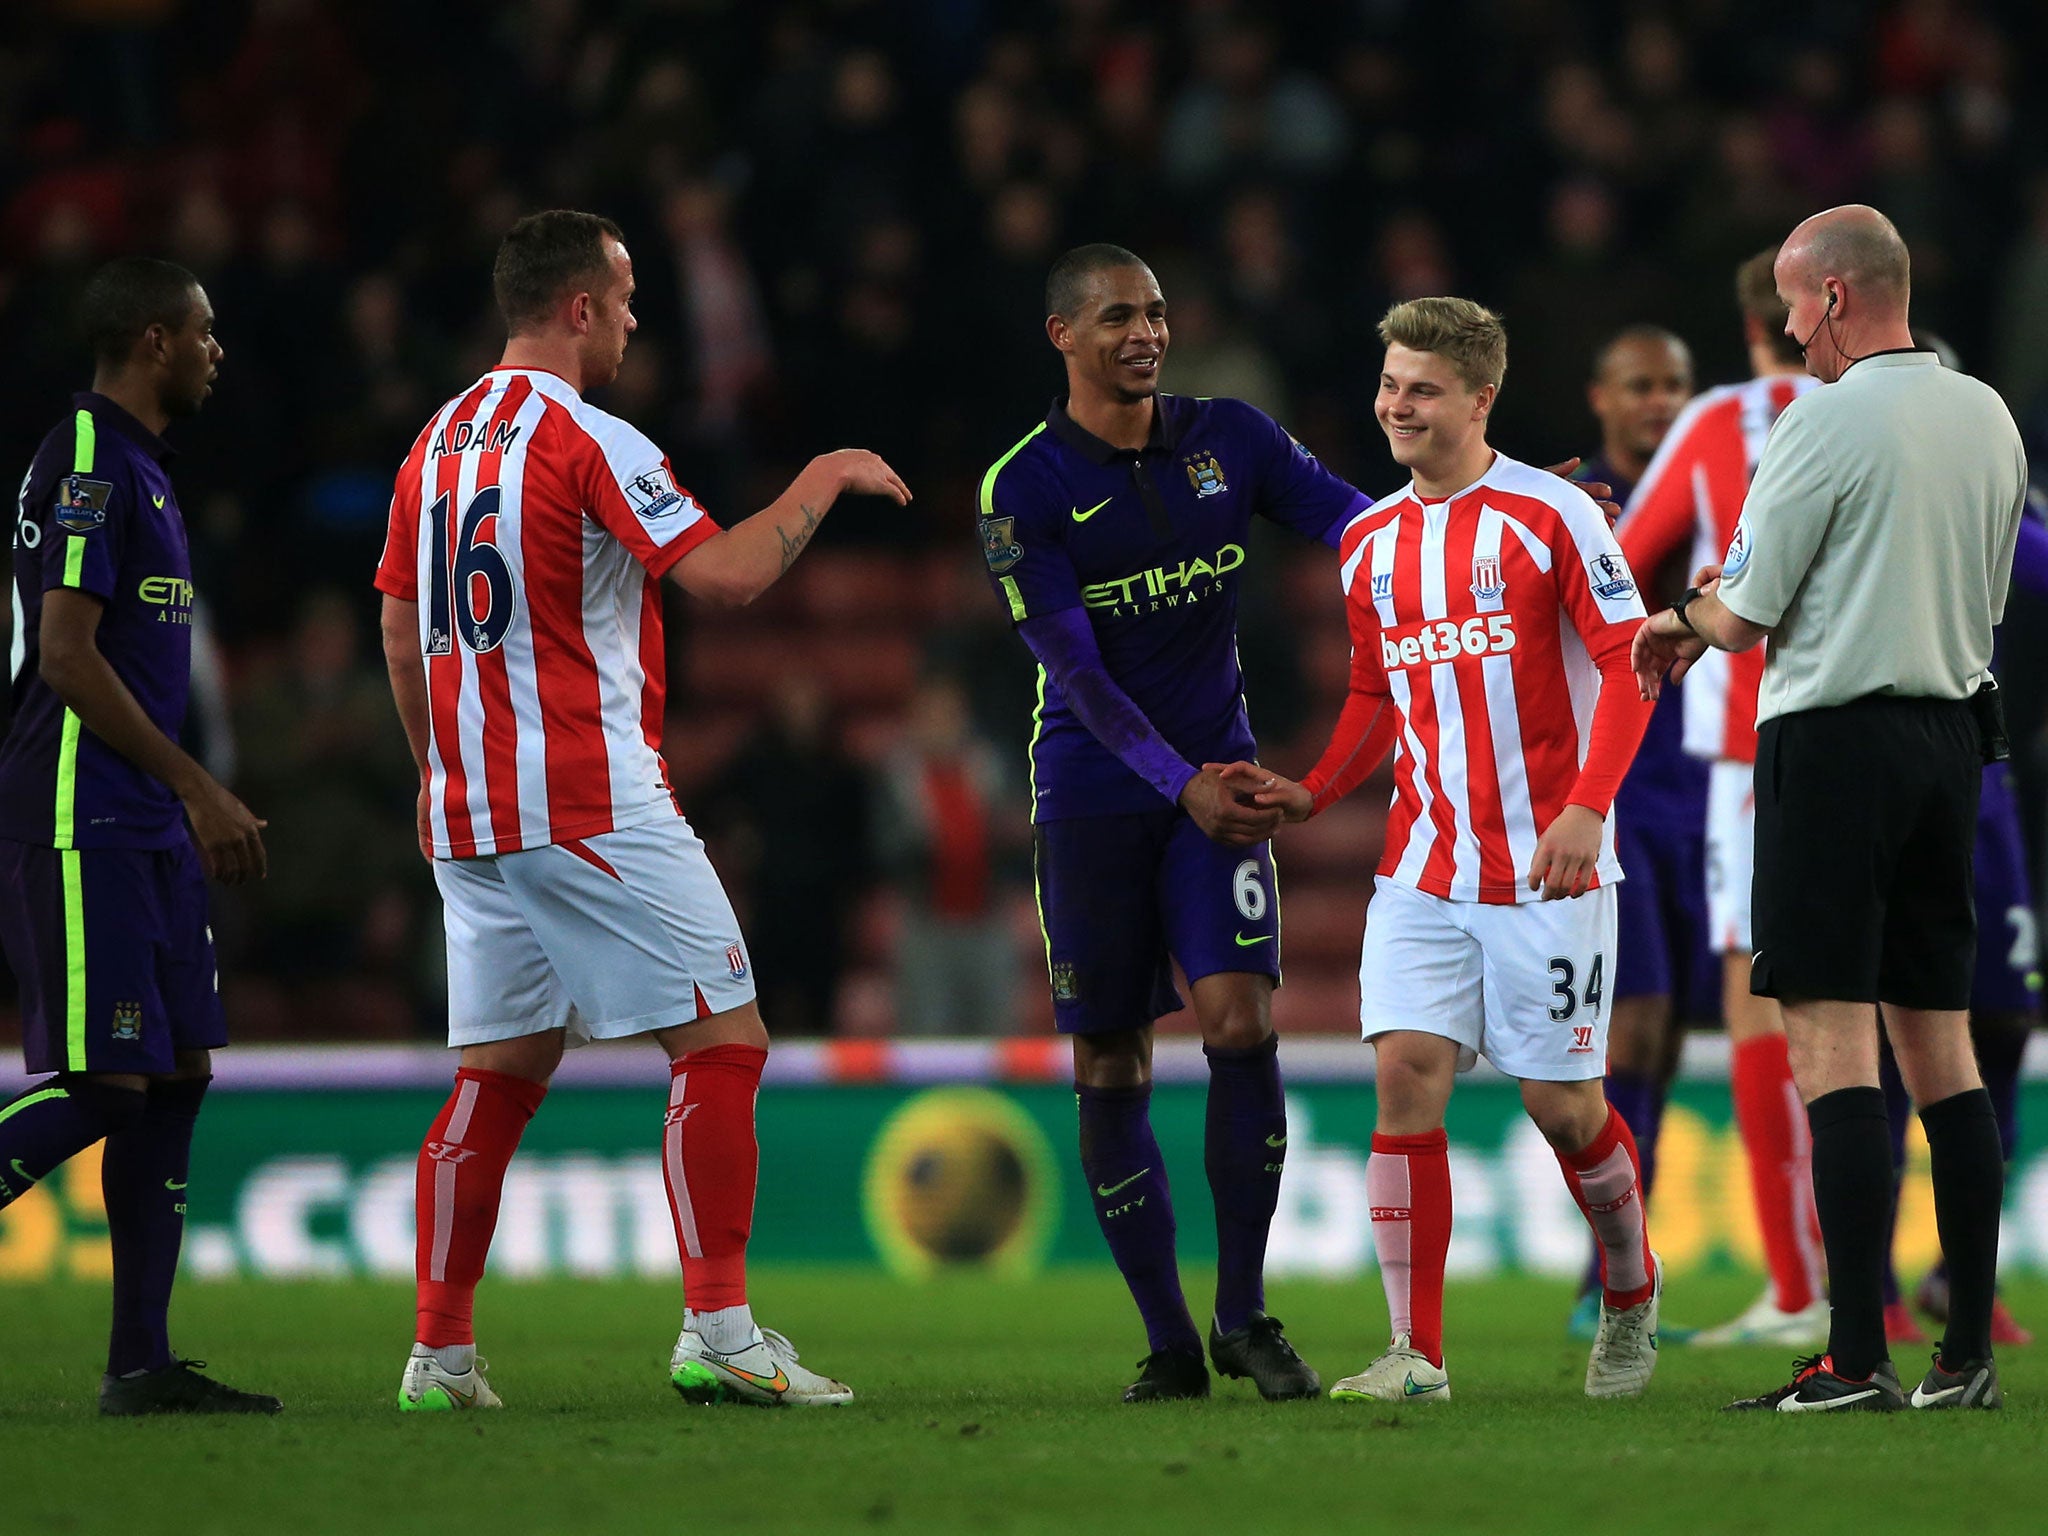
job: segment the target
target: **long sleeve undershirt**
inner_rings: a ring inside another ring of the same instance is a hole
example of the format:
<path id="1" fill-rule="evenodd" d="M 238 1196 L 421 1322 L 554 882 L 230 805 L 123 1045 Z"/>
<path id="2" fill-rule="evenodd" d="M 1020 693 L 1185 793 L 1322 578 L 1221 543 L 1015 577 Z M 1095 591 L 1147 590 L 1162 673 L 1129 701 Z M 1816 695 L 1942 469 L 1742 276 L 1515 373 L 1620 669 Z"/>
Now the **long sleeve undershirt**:
<path id="1" fill-rule="evenodd" d="M 1115 756 L 1173 805 L 1197 771 L 1160 734 L 1154 725 L 1109 674 L 1085 609 L 1070 608 L 1021 621 L 1016 628 L 1081 723 Z"/>

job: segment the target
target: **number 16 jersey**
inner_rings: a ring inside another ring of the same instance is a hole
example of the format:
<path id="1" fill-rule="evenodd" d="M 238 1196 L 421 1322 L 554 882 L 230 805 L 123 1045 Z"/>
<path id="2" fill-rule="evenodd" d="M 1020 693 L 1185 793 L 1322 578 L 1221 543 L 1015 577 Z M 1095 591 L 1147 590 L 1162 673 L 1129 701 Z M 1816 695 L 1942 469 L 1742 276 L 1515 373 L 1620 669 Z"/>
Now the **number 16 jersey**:
<path id="1" fill-rule="evenodd" d="M 719 528 L 689 493 L 677 486 L 663 451 L 630 425 L 588 404 L 561 377 L 536 369 L 496 369 L 442 407 L 418 438 L 398 475 L 376 588 L 417 605 L 429 700 L 428 781 L 432 848 L 436 858 L 486 857 L 617 830 L 678 814 L 659 749 L 666 689 L 659 577 Z"/>

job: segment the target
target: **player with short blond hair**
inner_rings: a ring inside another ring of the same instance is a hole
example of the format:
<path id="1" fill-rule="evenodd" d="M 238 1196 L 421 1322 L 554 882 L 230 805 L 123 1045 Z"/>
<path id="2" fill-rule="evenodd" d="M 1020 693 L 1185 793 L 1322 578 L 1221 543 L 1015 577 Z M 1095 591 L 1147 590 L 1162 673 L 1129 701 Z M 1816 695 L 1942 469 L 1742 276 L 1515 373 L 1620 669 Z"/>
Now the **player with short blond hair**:
<path id="1" fill-rule="evenodd" d="M 1655 1368 L 1661 1268 L 1648 1243 L 1635 1141 L 1601 1089 L 1620 871 L 1606 815 L 1650 715 L 1630 681 L 1628 648 L 1644 606 L 1600 509 L 1584 492 L 1492 450 L 1485 429 L 1506 368 L 1506 331 L 1492 311 L 1463 298 L 1424 298 L 1393 307 L 1379 326 L 1387 345 L 1375 413 L 1411 484 L 1351 519 L 1339 545 L 1353 651 L 1349 696 L 1328 748 L 1300 784 L 1248 763 L 1229 764 L 1224 780 L 1257 803 L 1300 822 L 1359 785 L 1398 739 L 1393 803 L 1361 958 L 1361 1029 L 1376 1049 L 1378 1117 L 1367 1174 L 1374 1238 L 1391 1315 L 1392 1346 L 1331 1392 L 1337 1399 L 1447 1399 L 1441 1302 L 1452 1211 L 1444 1115 L 1455 1076 L 1482 1055 L 1520 1083 L 1525 1108 L 1549 1142 L 1603 1252 L 1603 1308 L 1584 1383 L 1589 1397 L 1639 1396 Z"/>

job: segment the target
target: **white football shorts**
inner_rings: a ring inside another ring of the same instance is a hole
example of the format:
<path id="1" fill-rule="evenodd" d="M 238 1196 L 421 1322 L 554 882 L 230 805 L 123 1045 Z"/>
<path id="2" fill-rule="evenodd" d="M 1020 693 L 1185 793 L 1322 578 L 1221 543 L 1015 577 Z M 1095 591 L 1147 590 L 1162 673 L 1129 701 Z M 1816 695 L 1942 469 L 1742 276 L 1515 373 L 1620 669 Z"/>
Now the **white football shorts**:
<path id="1" fill-rule="evenodd" d="M 1711 765 L 1706 830 L 1706 876 L 1711 946 L 1714 954 L 1749 953 L 1753 948 L 1751 914 L 1755 834 L 1754 768 L 1751 763 L 1719 759 Z"/>
<path id="2" fill-rule="evenodd" d="M 1606 884 L 1576 898 L 1508 905 L 1442 899 L 1379 875 L 1367 915 L 1360 971 L 1362 1036 L 1368 1040 L 1388 1031 L 1408 1030 L 1437 1035 L 1460 1045 L 1458 1070 L 1468 1071 L 1481 1055 L 1508 1077 L 1543 1081 L 1574 1081 L 1601 1077 L 1605 1072 L 1608 1028 L 1607 986 L 1613 971 L 1617 922 L 1617 890 Z"/>
<path id="3" fill-rule="evenodd" d="M 445 910 L 450 1045 L 463 1047 L 565 1028 L 570 1045 L 647 1033 L 732 1009 L 755 998 L 751 967 L 733 908 L 694 830 L 680 817 L 507 854 L 433 863 Z"/>

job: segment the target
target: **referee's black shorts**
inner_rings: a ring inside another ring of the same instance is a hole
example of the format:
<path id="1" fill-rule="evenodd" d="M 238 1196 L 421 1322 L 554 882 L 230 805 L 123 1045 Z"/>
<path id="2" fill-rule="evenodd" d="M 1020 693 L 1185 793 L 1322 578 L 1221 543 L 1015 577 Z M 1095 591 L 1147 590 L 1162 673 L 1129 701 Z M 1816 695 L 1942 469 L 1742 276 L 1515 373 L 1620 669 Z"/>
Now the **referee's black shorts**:
<path id="1" fill-rule="evenodd" d="M 1756 770 L 1752 992 L 1773 998 L 1881 1002 L 1919 1009 L 1963 1010 L 1970 1004 L 1976 943 L 1972 858 L 1982 772 L 1977 726 L 1969 702 L 1873 695 L 1838 706 L 1780 716 L 1760 726 Z"/>

